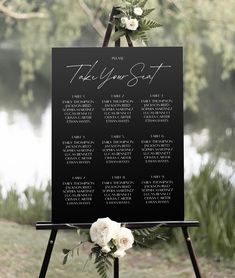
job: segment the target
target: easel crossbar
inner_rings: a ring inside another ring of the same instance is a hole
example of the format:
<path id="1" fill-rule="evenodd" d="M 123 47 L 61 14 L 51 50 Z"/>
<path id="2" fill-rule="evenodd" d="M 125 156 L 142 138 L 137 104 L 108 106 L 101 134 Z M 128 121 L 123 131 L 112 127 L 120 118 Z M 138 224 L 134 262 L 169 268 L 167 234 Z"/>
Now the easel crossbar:
<path id="1" fill-rule="evenodd" d="M 132 229 L 136 229 L 145 227 L 149 227 L 157 225 L 161 225 L 163 227 L 172 227 L 170 228 L 176 227 L 174 228 L 181 227 L 199 227 L 200 225 L 199 221 L 193 220 L 189 220 L 185 221 L 167 221 L 147 222 L 131 222 L 125 223 L 128 228 Z M 39 230 L 50 230 L 57 229 L 55 230 L 64 229 L 74 229 L 74 226 L 81 229 L 89 229 L 91 225 L 91 223 L 53 223 L 49 221 L 40 221 L 36 223 L 36 229 Z"/>

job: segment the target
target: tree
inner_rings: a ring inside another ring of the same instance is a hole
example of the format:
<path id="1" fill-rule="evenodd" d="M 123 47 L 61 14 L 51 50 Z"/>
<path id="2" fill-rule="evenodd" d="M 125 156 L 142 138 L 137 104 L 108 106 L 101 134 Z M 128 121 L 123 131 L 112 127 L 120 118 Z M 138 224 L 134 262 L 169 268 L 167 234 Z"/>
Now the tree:
<path id="1" fill-rule="evenodd" d="M 223 85 L 230 84 L 226 87 L 229 92 L 234 89 L 234 80 L 230 77 L 234 74 L 235 64 L 235 4 L 234 0 L 223 1 L 219 0 L 200 0 L 194 1 L 174 0 L 149 0 L 147 4 L 150 8 L 155 7 L 156 11 L 152 13 L 153 18 L 163 24 L 163 28 L 158 28 L 150 33 L 150 46 L 167 46 L 180 45 L 184 47 L 184 106 L 187 117 L 198 122 L 197 126 L 209 128 L 215 144 L 219 133 L 224 132 L 226 122 L 227 134 L 232 130 L 232 134 L 229 138 L 231 146 L 235 147 L 234 133 L 234 113 L 232 104 L 235 100 L 234 94 L 229 93 L 229 104 L 223 101 L 223 95 L 218 89 L 223 90 Z M 112 6 L 121 2 L 102 0 L 71 0 L 63 1 L 59 0 L 33 1 L 9 0 L 0 2 L 0 45 L 9 57 L 5 61 L 4 66 L 8 67 L 7 60 L 14 60 L 16 78 L 21 94 L 14 93 L 16 103 L 20 96 L 22 106 L 26 109 L 34 108 L 39 102 L 34 100 L 38 100 L 41 96 L 48 101 L 50 97 L 49 81 L 50 71 L 50 47 L 55 46 L 97 46 L 101 45 L 102 38 Z M 218 109 L 222 103 L 223 117 L 214 117 L 213 108 L 211 103 L 214 99 Z M 5 84 L 3 78 L 0 85 L 5 90 L 1 90 L 2 97 L 7 101 L 7 96 L 9 84 Z M 216 121 L 219 122 L 219 131 L 215 133 Z M 0 75 L 8 77 L 1 67 Z M 12 87 L 11 94 L 16 91 L 16 87 Z M 203 106 L 207 103 L 208 110 Z M 21 73 L 18 79 L 18 69 Z"/>

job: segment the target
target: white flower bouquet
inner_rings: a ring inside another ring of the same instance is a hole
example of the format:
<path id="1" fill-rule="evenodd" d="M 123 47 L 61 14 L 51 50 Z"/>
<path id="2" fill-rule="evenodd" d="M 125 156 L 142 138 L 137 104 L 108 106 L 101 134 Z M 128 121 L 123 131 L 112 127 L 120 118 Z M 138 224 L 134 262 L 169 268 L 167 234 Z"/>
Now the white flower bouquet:
<path id="1" fill-rule="evenodd" d="M 113 34 L 112 38 L 115 42 L 123 36 L 126 36 L 127 41 L 132 43 L 132 40 L 140 39 L 146 46 L 148 43 L 148 38 L 145 32 L 151 29 L 162 26 L 162 25 L 157 22 L 153 20 L 148 19 L 144 18 L 156 9 L 152 8 L 150 9 L 144 8 L 148 0 L 122 0 L 125 4 L 125 5 L 117 8 L 119 13 L 114 16 L 114 23 L 117 29 L 115 33 Z"/>
<path id="2" fill-rule="evenodd" d="M 93 223 L 90 229 L 90 233 L 91 241 L 100 247 L 101 247 L 101 252 L 105 253 L 109 253 L 113 255 L 113 257 L 122 257 L 126 254 L 125 251 L 131 248 L 134 242 L 134 237 L 130 229 L 123 227 L 121 227 L 121 224 L 114 221 L 113 221 L 107 217 L 108 218 L 101 218 L 97 220 L 97 221 Z"/>
<path id="3" fill-rule="evenodd" d="M 63 249 L 64 259 L 62 264 L 66 264 L 69 257 L 73 257 L 74 251 L 79 255 L 79 247 L 86 242 L 89 242 L 93 244 L 89 257 L 91 260 L 94 254 L 95 259 L 94 261 L 98 274 L 103 278 L 107 278 L 108 276 L 107 272 L 112 265 L 111 261 L 115 258 L 120 258 L 125 256 L 128 249 L 132 248 L 133 244 L 141 246 L 146 246 L 147 239 L 153 240 L 157 238 L 166 239 L 161 235 L 159 235 L 158 231 L 159 225 L 150 228 L 133 230 L 132 231 L 124 226 L 121 226 L 121 224 L 111 220 L 111 219 L 107 217 L 105 218 L 100 218 L 95 222 L 91 226 L 89 233 L 89 238 L 84 241 L 79 241 L 78 245 L 71 249 Z M 78 227 L 67 224 L 68 225 L 75 228 L 79 231 Z"/>

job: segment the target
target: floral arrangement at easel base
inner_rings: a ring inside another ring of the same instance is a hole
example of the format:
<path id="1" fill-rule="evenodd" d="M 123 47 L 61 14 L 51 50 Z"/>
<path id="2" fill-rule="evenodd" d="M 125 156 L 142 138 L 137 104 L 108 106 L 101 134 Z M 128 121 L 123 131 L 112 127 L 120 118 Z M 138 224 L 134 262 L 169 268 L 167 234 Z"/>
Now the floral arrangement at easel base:
<path id="1" fill-rule="evenodd" d="M 156 9 L 151 7 L 150 9 L 144 8 L 148 0 L 121 0 L 126 4 L 123 6 L 115 8 L 119 11 L 119 14 L 114 16 L 114 23 L 117 30 L 112 36 L 112 40 L 116 41 L 122 37 L 122 36 L 126 36 L 127 41 L 131 42 L 131 40 L 140 40 L 146 45 L 148 45 L 148 40 L 146 32 L 154 28 L 163 26 L 156 21 L 149 19 L 144 18 Z"/>
<path id="2" fill-rule="evenodd" d="M 78 244 L 74 248 L 70 249 L 62 249 L 64 255 L 63 264 L 66 264 L 69 258 L 72 257 L 76 252 L 79 256 L 79 249 L 85 242 L 89 242 L 93 245 L 90 252 L 87 262 L 94 257 L 94 261 L 98 274 L 103 278 L 108 278 L 108 272 L 112 265 L 112 261 L 116 258 L 120 258 L 125 256 L 127 250 L 131 248 L 134 244 L 142 247 L 146 247 L 147 240 L 153 240 L 157 238 L 161 239 L 165 239 L 158 231 L 160 225 L 148 228 L 132 230 L 132 231 L 119 223 L 111 220 L 111 219 L 107 217 L 105 218 L 100 218 L 92 224 L 90 229 L 88 238 L 83 241 L 79 240 Z M 67 225 L 76 229 L 77 229 L 78 235 L 80 235 L 80 231 L 78 227 L 68 224 Z"/>

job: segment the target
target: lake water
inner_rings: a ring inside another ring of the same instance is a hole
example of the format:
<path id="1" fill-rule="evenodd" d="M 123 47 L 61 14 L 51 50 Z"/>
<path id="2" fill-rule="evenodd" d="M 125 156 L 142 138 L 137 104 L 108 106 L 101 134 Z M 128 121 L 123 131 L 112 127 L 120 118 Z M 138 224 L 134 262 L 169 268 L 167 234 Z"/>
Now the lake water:
<path id="1" fill-rule="evenodd" d="M 51 178 L 51 108 L 49 105 L 42 117 L 42 123 L 40 127 L 35 128 L 30 122 L 27 115 L 26 115 L 21 112 L 14 112 L 10 119 L 8 113 L 4 111 L 0 111 L 0 130 L 1 134 L 0 139 L 0 184 L 3 189 L 3 193 L 13 186 L 17 188 L 18 192 L 24 190 L 28 185 L 45 186 Z M 209 154 L 206 153 L 202 155 L 197 152 L 197 142 L 205 142 L 208 138 L 208 134 L 205 129 L 201 134 L 185 135 L 184 138 L 184 147 L 185 179 L 189 179 L 194 174 L 198 174 L 201 166 L 208 162 L 209 158 Z M 231 180 L 235 185 L 235 179 L 234 168 L 223 159 L 220 159 L 218 166 L 219 171 L 231 179 Z"/>

